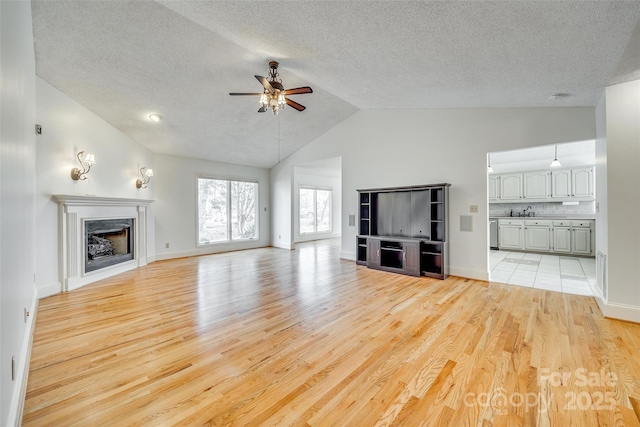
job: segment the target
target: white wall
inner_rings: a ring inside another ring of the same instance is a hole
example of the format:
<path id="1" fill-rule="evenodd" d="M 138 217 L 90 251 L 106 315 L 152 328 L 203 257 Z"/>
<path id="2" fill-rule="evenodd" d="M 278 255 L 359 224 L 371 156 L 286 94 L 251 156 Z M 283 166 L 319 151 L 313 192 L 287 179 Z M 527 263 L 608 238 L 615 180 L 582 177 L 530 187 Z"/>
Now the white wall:
<path id="1" fill-rule="evenodd" d="M 14 425 L 19 418 L 21 398 L 26 388 L 25 374 L 28 370 L 28 356 L 33 316 L 25 323 L 23 309 L 28 309 L 33 313 L 36 306 L 36 291 L 34 283 L 35 265 L 35 142 L 35 63 L 30 2 L 12 2 L 0 1 L 1 72 L 0 76 L 0 282 L 0 426 Z M 16 363 L 16 380 L 11 379 L 11 360 L 14 356 Z"/>
<path id="2" fill-rule="evenodd" d="M 270 238 L 269 173 L 267 169 L 181 157 L 162 155 L 156 155 L 154 165 L 157 200 L 154 204 L 156 227 L 156 249 L 157 259 L 163 259 L 269 246 Z M 256 179 L 259 185 L 259 239 L 254 241 L 244 241 L 211 245 L 204 247 L 197 247 L 197 178 L 199 174 L 222 178 Z M 169 242 L 169 248 L 165 247 Z"/>
<path id="3" fill-rule="evenodd" d="M 42 126 L 43 134 L 37 137 L 36 165 L 37 221 L 37 254 L 36 282 L 40 298 L 61 291 L 58 263 L 58 203 L 52 198 L 52 194 L 86 195 L 123 198 L 154 199 L 157 178 L 152 179 L 147 189 L 136 189 L 135 182 L 140 177 L 139 169 L 143 167 L 154 168 L 154 158 L 151 152 L 93 113 L 38 77 L 36 81 L 36 99 L 37 103 L 36 122 Z M 82 150 L 95 154 L 96 163 L 91 169 L 85 181 L 73 181 L 70 176 L 71 169 L 79 166 L 75 155 Z M 155 256 L 154 217 L 155 207 L 153 203 L 148 213 L 148 257 L 152 261 Z M 163 125 L 149 122 L 149 126 Z"/>
<path id="4" fill-rule="evenodd" d="M 606 89 L 606 138 L 607 160 L 608 226 L 608 278 L 609 292 L 605 315 L 611 317 L 640 322 L 640 224 L 638 220 L 640 209 L 640 80 L 611 86 Z"/>
<path id="5" fill-rule="evenodd" d="M 318 170 L 312 170 L 310 174 L 307 167 L 294 166 L 294 174 L 293 181 L 294 185 L 293 198 L 293 210 L 294 242 L 301 242 L 335 237 L 339 237 L 341 232 L 341 211 L 342 197 L 341 176 L 329 172 L 324 174 Z M 332 190 L 332 231 L 327 233 L 320 233 L 300 235 L 299 216 L 299 190 L 300 186 L 307 186 L 323 188 Z"/>
<path id="6" fill-rule="evenodd" d="M 608 218 L 607 163 L 606 97 L 604 92 L 596 107 L 596 132 L 595 155 L 596 224 L 596 266 L 599 271 L 598 258 L 599 251 L 608 258 Z M 603 312 L 606 299 L 601 290 L 604 283 L 599 283 L 596 289 L 596 297 Z M 608 284 L 608 268 L 605 262 L 605 267 L 603 272 L 604 278 L 604 282 Z M 596 277 L 602 276 L 597 273 Z"/>
<path id="7" fill-rule="evenodd" d="M 594 108 L 519 108 L 514 109 L 443 109 L 439 110 L 401 109 L 361 110 L 274 167 L 271 172 L 274 205 L 272 239 L 277 243 L 279 234 L 285 243 L 292 242 L 291 223 L 291 203 L 285 203 L 291 196 L 292 181 L 291 166 L 313 160 L 342 156 L 342 257 L 354 260 L 356 227 L 348 227 L 348 215 L 357 213 L 356 189 L 398 186 L 448 182 L 452 184 L 450 191 L 450 274 L 488 280 L 487 209 L 473 215 L 473 232 L 459 232 L 459 216 L 469 214 L 469 205 L 487 206 L 486 156 L 487 152 L 590 139 L 595 138 Z"/>

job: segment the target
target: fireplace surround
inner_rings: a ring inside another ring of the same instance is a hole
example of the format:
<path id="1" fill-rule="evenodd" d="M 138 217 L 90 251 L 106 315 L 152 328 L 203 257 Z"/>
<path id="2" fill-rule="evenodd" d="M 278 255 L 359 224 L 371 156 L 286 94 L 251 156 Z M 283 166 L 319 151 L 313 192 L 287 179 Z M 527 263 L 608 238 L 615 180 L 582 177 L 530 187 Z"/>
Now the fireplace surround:
<path id="1" fill-rule="evenodd" d="M 147 221 L 148 209 L 153 200 L 66 195 L 53 195 L 59 206 L 59 273 L 63 292 L 73 290 L 88 284 L 147 264 Z M 97 235 L 92 241 L 93 259 L 89 260 L 89 234 Z M 109 240 L 108 244 L 99 239 Z"/>

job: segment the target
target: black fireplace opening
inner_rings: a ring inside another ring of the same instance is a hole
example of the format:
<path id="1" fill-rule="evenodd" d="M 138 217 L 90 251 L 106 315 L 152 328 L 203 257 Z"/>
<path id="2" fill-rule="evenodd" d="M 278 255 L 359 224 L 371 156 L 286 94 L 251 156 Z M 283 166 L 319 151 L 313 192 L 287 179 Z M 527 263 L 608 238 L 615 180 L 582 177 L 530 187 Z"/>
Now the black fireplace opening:
<path id="1" fill-rule="evenodd" d="M 84 222 L 85 226 L 85 273 L 90 272 L 134 259 L 134 218 L 127 219 L 89 220 Z"/>

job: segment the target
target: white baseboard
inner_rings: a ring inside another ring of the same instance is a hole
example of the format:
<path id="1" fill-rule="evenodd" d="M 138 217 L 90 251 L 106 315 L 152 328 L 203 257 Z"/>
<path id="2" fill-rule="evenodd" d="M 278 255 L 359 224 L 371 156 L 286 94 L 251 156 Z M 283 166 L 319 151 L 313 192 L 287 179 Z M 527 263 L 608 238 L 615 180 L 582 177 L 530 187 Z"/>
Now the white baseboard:
<path id="1" fill-rule="evenodd" d="M 283 249 L 289 250 L 293 250 L 294 249 L 294 245 L 290 243 L 275 243 L 275 242 L 271 244 L 273 247 Z"/>
<path id="2" fill-rule="evenodd" d="M 18 427 L 22 425 L 22 417 L 26 395 L 33 338 L 34 334 L 39 300 L 38 295 L 38 291 L 36 288 L 27 320 L 26 333 L 24 338 L 21 352 L 23 358 L 17 361 L 16 380 L 14 387 L 14 392 L 9 410 L 8 425 Z"/>
<path id="3" fill-rule="evenodd" d="M 38 295 L 38 299 L 46 298 L 47 297 L 58 294 L 62 292 L 62 286 L 60 282 L 56 282 L 40 287 L 37 290 Z"/>
<path id="4" fill-rule="evenodd" d="M 602 294 L 599 288 L 594 284 L 589 283 L 589 285 L 591 289 L 594 296 L 594 298 L 601 312 L 604 315 L 606 308 L 607 301 L 606 300 Z"/>
<path id="5" fill-rule="evenodd" d="M 466 268 L 452 267 L 450 265 L 449 271 L 449 275 L 472 279 L 485 281 L 489 281 L 489 275 L 488 271 L 479 270 L 475 270 Z"/>
<path id="6" fill-rule="evenodd" d="M 323 234 L 313 234 L 307 235 L 297 236 L 294 243 L 298 243 L 310 241 L 321 240 L 341 237 L 341 233 L 325 233 Z"/>
<path id="7" fill-rule="evenodd" d="M 356 256 L 355 252 L 341 251 L 340 254 L 340 258 L 343 259 L 354 261 L 356 260 Z"/>
<path id="8" fill-rule="evenodd" d="M 268 246 L 262 245 L 257 245 L 255 246 L 249 246 L 245 247 L 239 246 L 229 246 L 223 247 L 217 246 L 213 248 L 205 247 L 186 251 L 174 252 L 170 253 L 156 254 L 153 261 L 159 261 L 178 258 L 182 258 L 195 256 L 208 255 L 219 253 L 224 253 L 243 250 L 262 248 Z"/>
<path id="9" fill-rule="evenodd" d="M 156 256 L 154 255 L 152 256 L 148 256 L 147 259 L 147 263 L 152 263 L 156 261 Z"/>
<path id="10" fill-rule="evenodd" d="M 623 304 L 615 303 L 607 303 L 605 307 L 604 313 L 605 317 L 610 318 L 627 321 L 631 322 L 640 323 L 640 307 Z"/>

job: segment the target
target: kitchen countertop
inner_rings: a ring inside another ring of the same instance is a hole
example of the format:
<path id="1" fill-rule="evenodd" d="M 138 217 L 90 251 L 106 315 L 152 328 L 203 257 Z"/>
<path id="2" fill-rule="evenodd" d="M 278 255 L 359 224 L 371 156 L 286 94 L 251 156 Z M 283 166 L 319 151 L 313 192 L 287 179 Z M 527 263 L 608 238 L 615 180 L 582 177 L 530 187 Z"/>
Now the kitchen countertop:
<path id="1" fill-rule="evenodd" d="M 533 219 L 550 220 L 560 219 L 581 220 L 596 220 L 595 215 L 581 214 L 570 214 L 568 215 L 537 215 L 533 217 L 521 217 L 505 215 L 490 215 L 489 218 L 492 219 L 522 219 L 529 220 Z"/>

